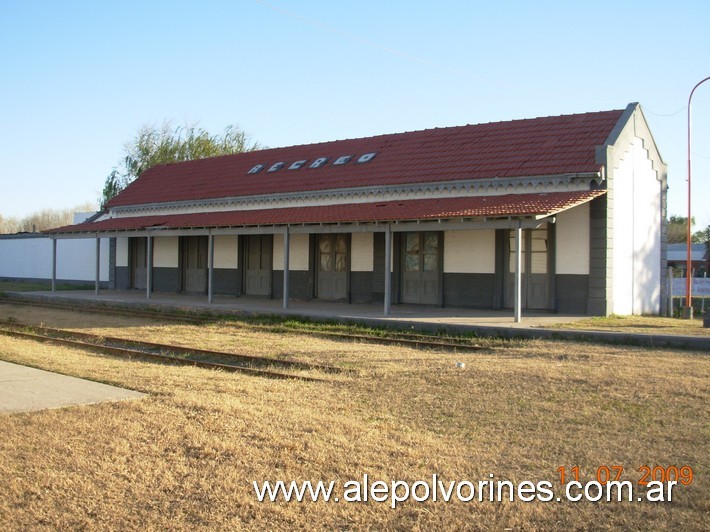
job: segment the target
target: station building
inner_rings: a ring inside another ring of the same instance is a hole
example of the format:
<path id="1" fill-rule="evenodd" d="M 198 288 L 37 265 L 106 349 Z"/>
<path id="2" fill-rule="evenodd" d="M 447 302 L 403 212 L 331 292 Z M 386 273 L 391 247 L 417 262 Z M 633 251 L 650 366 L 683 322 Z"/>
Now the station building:
<path id="1" fill-rule="evenodd" d="M 110 239 L 110 286 L 120 290 L 198 294 L 282 299 L 285 308 L 291 299 L 383 304 L 385 315 L 397 304 L 486 309 L 537 310 L 590 315 L 660 313 L 665 275 L 665 235 L 667 171 L 639 105 L 630 103 L 626 109 L 434 129 L 250 152 L 152 167 L 109 202 L 105 211 L 93 220 L 49 232 L 56 241 L 68 238 Z"/>

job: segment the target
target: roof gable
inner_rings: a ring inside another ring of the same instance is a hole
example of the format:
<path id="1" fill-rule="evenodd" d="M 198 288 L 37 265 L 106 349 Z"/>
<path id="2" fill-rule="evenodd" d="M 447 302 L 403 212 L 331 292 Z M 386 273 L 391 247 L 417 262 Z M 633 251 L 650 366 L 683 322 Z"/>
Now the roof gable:
<path id="1" fill-rule="evenodd" d="M 442 128 L 265 150 L 157 166 L 148 170 L 108 204 L 109 207 L 311 191 L 503 177 L 543 176 L 598 171 L 601 166 L 596 160 L 596 146 L 603 144 L 622 115 L 623 110 L 610 111 Z M 353 157 L 341 164 L 335 164 L 340 157 Z M 326 162 L 316 167 L 312 163 L 325 158 Z M 248 173 L 258 165 L 263 166 L 259 172 Z"/>

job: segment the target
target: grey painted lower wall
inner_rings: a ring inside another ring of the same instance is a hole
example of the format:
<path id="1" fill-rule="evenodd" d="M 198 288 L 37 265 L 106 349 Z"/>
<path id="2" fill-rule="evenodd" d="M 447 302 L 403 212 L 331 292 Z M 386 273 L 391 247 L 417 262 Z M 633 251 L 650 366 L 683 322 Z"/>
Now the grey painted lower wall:
<path id="1" fill-rule="evenodd" d="M 309 300 L 312 291 L 310 282 L 311 276 L 309 271 L 289 271 L 289 298 L 299 300 Z M 279 299 L 283 297 L 283 271 L 276 270 L 272 272 L 272 298 Z"/>
<path id="2" fill-rule="evenodd" d="M 153 270 L 153 279 L 152 281 L 153 291 L 160 292 L 180 292 L 180 277 L 178 268 L 155 267 Z"/>
<path id="3" fill-rule="evenodd" d="M 213 294 L 232 295 L 238 295 L 240 271 L 236 269 L 225 269 L 215 268 L 213 274 L 213 281 L 214 285 L 213 290 Z"/>
<path id="4" fill-rule="evenodd" d="M 373 271 L 371 274 L 371 302 L 380 304 L 384 302 L 385 268 L 385 237 L 384 233 L 374 233 L 373 238 Z"/>
<path id="5" fill-rule="evenodd" d="M 477 274 L 445 273 L 443 281 L 444 299 L 444 305 L 453 307 L 485 309 L 492 309 L 494 305 L 495 295 L 495 274 Z"/>
<path id="6" fill-rule="evenodd" d="M 556 292 L 556 311 L 561 313 L 585 315 L 587 313 L 589 297 L 589 275 L 583 275 L 559 274 L 555 276 Z"/>
<path id="7" fill-rule="evenodd" d="M 481 309 L 495 309 L 499 296 L 496 289 L 498 274 L 476 274 L 444 273 L 443 278 L 444 306 L 451 307 Z M 588 275 L 575 275 L 557 274 L 555 278 L 556 289 L 555 310 L 561 313 L 586 315 L 588 309 L 590 280 Z M 376 272 L 350 272 L 350 299 L 353 304 L 381 304 L 384 299 L 382 276 Z M 213 276 L 215 294 L 241 296 L 241 271 L 234 269 L 215 269 Z M 153 288 L 155 292 L 180 292 L 180 272 L 178 268 L 155 268 L 153 276 Z M 290 298 L 297 300 L 308 300 L 313 297 L 312 276 L 308 271 L 291 271 L 290 276 Z M 120 290 L 131 289 L 129 267 L 116 267 L 115 276 L 116 288 Z M 283 271 L 272 271 L 272 298 L 277 299 L 283 298 Z"/>
<path id="8" fill-rule="evenodd" d="M 129 267 L 116 267 L 115 278 L 115 285 L 117 290 L 126 290 L 130 288 L 130 284 Z"/>
<path id="9" fill-rule="evenodd" d="M 590 261 L 588 297 L 587 305 L 584 314 L 595 316 L 605 316 L 611 314 L 613 307 L 613 262 L 612 258 L 613 246 L 613 197 L 612 176 L 608 175 L 609 182 L 607 194 L 594 199 L 590 203 Z"/>
<path id="10" fill-rule="evenodd" d="M 176 293 L 181 292 L 181 278 L 179 268 L 154 267 L 153 272 L 153 290 L 157 292 Z M 238 295 L 241 283 L 239 281 L 239 271 L 234 269 L 215 269 L 213 274 L 214 288 L 214 294 Z M 132 289 L 130 275 L 130 271 L 128 267 L 115 267 L 115 287 L 119 290 L 125 290 Z"/>
<path id="11" fill-rule="evenodd" d="M 350 297 L 352 303 L 370 303 L 373 299 L 373 272 L 351 272 L 350 277 Z"/>
<path id="12" fill-rule="evenodd" d="M 112 290 L 116 290 L 116 270 L 115 266 L 116 262 L 116 238 L 109 238 L 109 281 L 108 288 Z"/>

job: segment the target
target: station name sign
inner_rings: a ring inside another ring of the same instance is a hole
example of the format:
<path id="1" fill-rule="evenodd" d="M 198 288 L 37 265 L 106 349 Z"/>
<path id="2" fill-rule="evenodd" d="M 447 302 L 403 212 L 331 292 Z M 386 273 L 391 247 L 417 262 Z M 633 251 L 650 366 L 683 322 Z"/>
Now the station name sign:
<path id="1" fill-rule="evenodd" d="M 296 170 L 304 168 L 308 168 L 313 169 L 322 167 L 328 164 L 333 158 L 329 157 L 319 157 L 309 163 L 309 159 L 299 160 L 290 163 L 286 161 L 275 162 L 270 165 L 264 164 L 257 164 L 250 169 L 246 174 L 257 174 L 266 169 L 266 172 L 276 172 L 285 168 L 289 170 Z M 337 157 L 332 160 L 331 165 L 334 166 L 344 165 L 354 160 L 355 164 L 362 164 L 371 161 L 377 154 L 377 152 L 370 152 L 359 156 L 353 155 L 346 155 Z"/>

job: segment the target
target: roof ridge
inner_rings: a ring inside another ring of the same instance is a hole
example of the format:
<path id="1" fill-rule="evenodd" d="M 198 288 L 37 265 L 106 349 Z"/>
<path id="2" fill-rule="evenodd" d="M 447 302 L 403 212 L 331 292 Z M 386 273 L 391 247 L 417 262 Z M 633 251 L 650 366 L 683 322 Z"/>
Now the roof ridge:
<path id="1" fill-rule="evenodd" d="M 475 123 L 470 123 L 447 126 L 437 126 L 426 128 L 409 130 L 356 137 L 341 138 L 325 141 L 317 141 L 298 144 L 266 147 L 260 149 L 230 154 L 226 154 L 185 161 L 179 161 L 155 165 L 155 167 L 187 163 L 196 161 L 213 160 L 232 157 L 249 153 L 267 153 L 282 150 L 320 146 L 351 141 L 360 141 L 369 140 L 428 132 L 471 128 L 482 126 L 523 123 L 540 120 L 579 117 L 622 112 L 626 109 L 613 109 L 607 110 L 532 117 Z"/>
<path id="2" fill-rule="evenodd" d="M 597 115 L 623 112 L 625 108 L 621 109 L 616 109 L 578 113 L 573 113 L 522 118 L 515 119 L 453 125 L 449 126 L 437 126 L 426 128 L 409 130 L 358 137 L 343 138 L 326 141 L 292 145 L 281 146 L 268 148 L 262 151 L 281 149 L 301 148 L 311 146 L 350 141 L 373 139 L 384 137 L 420 133 L 425 133 L 430 131 L 460 129 L 479 126 L 495 124 L 509 124 L 556 118 L 581 117 L 591 115 Z"/>

